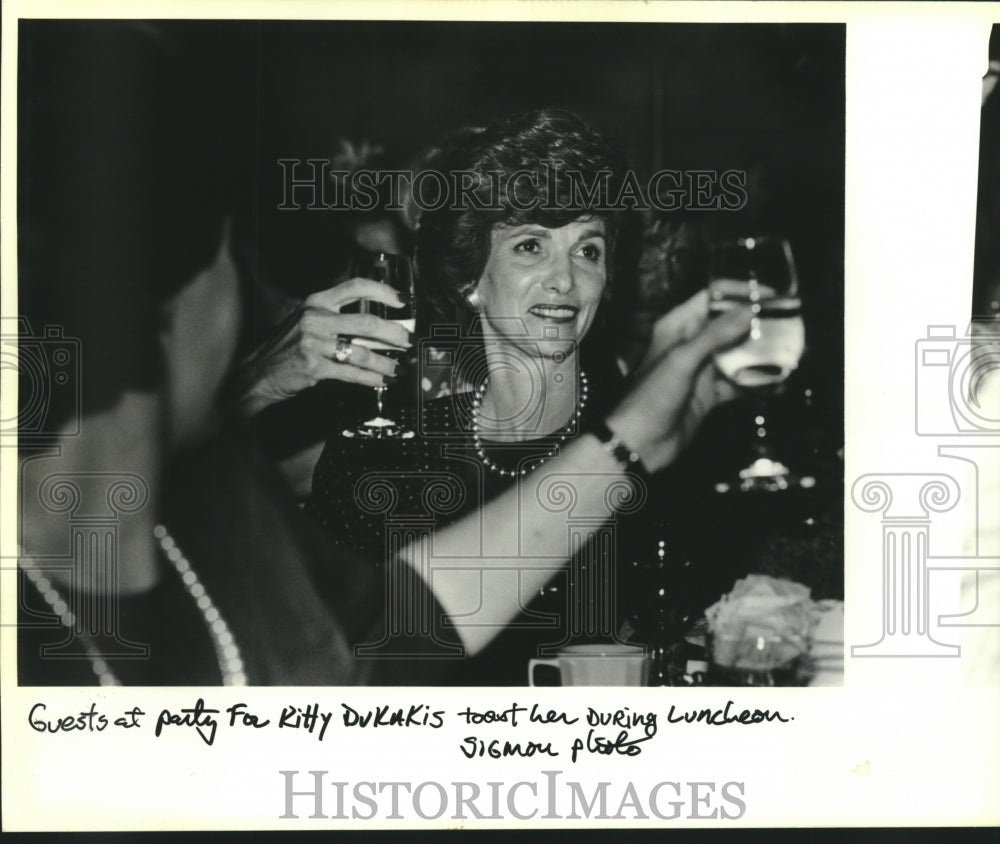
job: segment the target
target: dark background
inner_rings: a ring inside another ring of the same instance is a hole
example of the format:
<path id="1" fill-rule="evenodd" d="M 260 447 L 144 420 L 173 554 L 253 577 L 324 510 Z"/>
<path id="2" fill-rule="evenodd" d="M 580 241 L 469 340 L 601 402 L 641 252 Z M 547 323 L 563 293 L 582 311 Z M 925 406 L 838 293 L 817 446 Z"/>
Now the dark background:
<path id="1" fill-rule="evenodd" d="M 690 211 L 684 216 L 718 236 L 754 233 L 785 235 L 793 244 L 799 268 L 810 349 L 803 366 L 818 401 L 828 402 L 828 423 L 836 427 L 842 417 L 844 180 L 844 26 L 836 25 L 592 24 L 392 22 L 273 22 L 246 26 L 241 32 L 248 72 L 235 74 L 255 115 L 260 276 L 299 294 L 326 287 L 342 265 L 345 248 L 343 212 L 275 211 L 284 191 L 278 158 L 329 158 L 339 138 L 382 146 L 389 166 L 403 167 L 449 132 L 521 110 L 549 106 L 569 108 L 622 140 L 643 183 L 658 168 L 746 171 L 749 203 L 739 212 Z"/>
<path id="2" fill-rule="evenodd" d="M 673 560 L 695 562 L 693 570 L 712 573 L 698 602 L 745 569 L 783 574 L 812 586 L 816 597 L 842 597 L 843 294 L 845 26 L 837 25 L 588 24 L 401 22 L 74 22 L 22 21 L 19 25 L 19 247 L 21 308 L 36 326 L 59 323 L 96 353 L 84 361 L 84 412 L 108 405 L 121 385 L 155 381 L 156 292 L 189 279 L 191 266 L 174 265 L 174 245 L 186 227 L 196 233 L 199 208 L 223 201 L 235 212 L 241 261 L 251 292 L 242 350 L 259 344 L 273 321 L 277 296 L 297 297 L 333 285 L 349 259 L 350 221 L 343 211 L 279 210 L 284 186 L 278 159 L 329 158 L 343 139 L 383 146 L 383 166 L 405 167 L 450 131 L 515 111 L 546 106 L 569 108 L 622 140 L 642 181 L 657 169 L 746 170 L 748 204 L 738 212 L 691 211 L 679 215 L 712 235 L 773 234 L 789 237 L 798 262 L 809 351 L 787 386 L 785 408 L 776 407 L 768 426 L 797 471 L 817 477 L 817 486 L 800 494 L 724 497 L 713 494 L 711 480 L 738 465 L 750 428 L 747 408 L 735 404 L 714 420 L 675 471 L 662 479 L 675 505 L 663 526 L 651 526 L 650 542 L 669 534 Z M 204 178 L 183 181 L 211 187 L 198 197 L 182 194 L 161 176 L 190 166 Z M 139 277 L 159 249 L 163 277 Z M 132 230 L 142 233 L 125 243 L 115 233 Z M 120 123 L 108 132 L 102 109 Z M 167 156 L 172 167 L 157 167 L 157 155 Z"/>
<path id="3" fill-rule="evenodd" d="M 841 393 L 843 330 L 844 25 L 593 24 L 291 21 L 19 22 L 20 30 L 19 105 L 22 302 L 53 298 L 33 273 L 56 276 L 46 284 L 69 287 L 82 254 L 121 263 L 122 243 L 99 250 L 73 242 L 74 265 L 51 267 L 47 236 L 92 238 L 95 216 L 128 216 L 139 205 L 161 208 L 166 228 L 169 214 L 193 216 L 202 200 L 171 195 L 172 185 L 156 182 L 156 166 L 137 160 L 126 145 L 134 133 L 136 148 L 156 137 L 171 161 L 202 170 L 237 209 L 246 268 L 254 278 L 294 297 L 329 286 L 346 266 L 349 222 L 344 211 L 278 210 L 284 188 L 279 158 L 329 158 L 343 139 L 383 146 L 382 166 L 406 167 L 450 131 L 520 110 L 548 106 L 570 108 L 623 141 L 642 181 L 658 169 L 745 170 L 749 203 L 739 212 L 692 211 L 687 215 L 716 235 L 777 234 L 790 238 L 799 264 L 811 348 L 823 350 L 814 367 L 833 393 Z M 94 112 L 115 118 L 135 112 L 147 126 L 102 131 Z M 122 198 L 117 206 L 91 199 L 99 195 Z M 135 298 L 134 284 L 123 278 L 122 293 Z M 181 87 L 164 77 L 172 72 L 185 77 Z M 155 63 L 143 56 L 155 49 L 165 55 Z"/>
<path id="4" fill-rule="evenodd" d="M 829 261 L 843 242 L 844 26 L 781 25 L 285 22 L 253 26 L 255 85 L 251 85 L 259 134 L 262 195 L 272 197 L 281 187 L 277 158 L 328 157 L 338 137 L 384 145 L 388 158 L 402 166 L 453 129 L 544 105 L 569 108 L 624 141 L 633 167 L 644 177 L 659 169 L 739 169 L 751 174 L 750 201 L 744 213 L 727 216 L 720 224 L 737 231 L 779 232 L 791 237 L 808 265 L 816 249 Z M 806 292 L 836 305 L 838 290 L 816 290 L 806 273 Z"/>

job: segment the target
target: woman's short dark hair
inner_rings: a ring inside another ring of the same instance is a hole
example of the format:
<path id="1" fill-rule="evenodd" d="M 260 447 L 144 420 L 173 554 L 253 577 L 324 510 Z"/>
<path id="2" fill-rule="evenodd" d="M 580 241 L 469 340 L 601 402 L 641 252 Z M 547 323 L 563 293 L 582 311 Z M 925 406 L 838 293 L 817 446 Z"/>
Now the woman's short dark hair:
<path id="1" fill-rule="evenodd" d="M 537 224 L 554 229 L 582 218 L 604 220 L 606 226 L 608 294 L 615 278 L 616 240 L 621 229 L 621 212 L 610 207 L 625 177 L 626 163 L 622 148 L 573 113 L 556 110 L 540 110 L 515 115 L 479 130 L 467 132 L 436 158 L 438 188 L 448 187 L 448 201 L 423 209 L 417 239 L 417 257 L 423 294 L 434 303 L 440 317 L 462 320 L 470 315 L 465 298 L 481 277 L 490 253 L 492 229 L 497 225 Z M 436 189 L 427 189 L 429 197 Z"/>

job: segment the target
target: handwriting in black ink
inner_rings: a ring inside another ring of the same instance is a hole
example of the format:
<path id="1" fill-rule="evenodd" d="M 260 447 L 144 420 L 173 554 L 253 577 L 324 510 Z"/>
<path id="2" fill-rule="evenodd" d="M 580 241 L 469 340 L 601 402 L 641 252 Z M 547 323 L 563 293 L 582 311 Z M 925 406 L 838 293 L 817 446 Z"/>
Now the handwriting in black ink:
<path id="1" fill-rule="evenodd" d="M 708 708 L 677 713 L 673 704 L 667 715 L 667 723 L 694 723 L 703 722 L 710 725 L 718 726 L 736 723 L 743 724 L 754 724 L 775 721 L 786 723 L 795 718 L 786 718 L 777 709 L 773 712 L 767 709 L 763 710 L 756 709 L 752 711 L 745 709 L 738 714 L 731 713 L 734 702 L 729 700 L 724 709 L 713 710 Z"/>
<path id="2" fill-rule="evenodd" d="M 48 708 L 45 703 L 35 703 L 29 713 L 29 725 L 38 732 L 48 732 L 52 733 L 76 731 L 101 732 L 108 726 L 108 721 L 105 716 L 97 712 L 95 703 L 91 703 L 89 710 L 75 715 L 67 715 L 51 721 L 43 719 L 42 712 Z"/>
<path id="3" fill-rule="evenodd" d="M 206 709 L 203 699 L 199 698 L 194 707 L 187 709 L 181 709 L 179 714 L 174 714 L 166 709 L 162 710 L 158 718 L 154 736 L 159 737 L 164 726 L 179 726 L 194 727 L 201 737 L 209 747 L 213 744 L 217 728 L 217 721 L 213 716 L 219 713 L 218 709 Z"/>
<path id="4" fill-rule="evenodd" d="M 333 716 L 332 712 L 320 712 L 318 702 L 302 708 L 294 705 L 284 706 L 278 724 L 279 728 L 303 729 L 311 734 L 319 727 L 318 741 L 322 741 Z"/>
<path id="5" fill-rule="evenodd" d="M 120 727 L 127 729 L 139 727 L 138 716 L 147 714 L 138 707 L 134 707 L 130 710 L 126 711 L 123 715 L 115 720 L 114 725 Z"/>
<path id="6" fill-rule="evenodd" d="M 553 749 L 550 742 L 544 744 L 533 741 L 513 743 L 509 741 L 501 742 L 495 739 L 488 741 L 471 736 L 463 739 L 463 745 L 460 749 L 466 758 L 470 758 L 487 756 L 494 759 L 512 756 L 525 757 L 531 757 L 536 755 L 559 756 L 558 752 Z"/>
<path id="7" fill-rule="evenodd" d="M 380 727 L 387 726 L 420 727 L 425 726 L 435 729 L 443 727 L 443 710 L 432 711 L 424 704 L 412 705 L 407 708 L 400 707 L 393 709 L 389 706 L 378 706 L 373 710 L 369 710 L 363 713 L 344 703 L 340 703 L 344 710 L 343 721 L 345 727 Z"/>
<path id="8" fill-rule="evenodd" d="M 621 730 L 613 740 L 596 733 L 595 729 L 589 729 L 586 741 L 579 738 L 574 739 L 571 748 L 571 758 L 573 762 L 577 761 L 579 753 L 584 750 L 590 754 L 636 756 L 640 754 L 642 750 L 640 744 L 651 739 L 651 734 L 631 739 L 627 730 Z"/>
<path id="9" fill-rule="evenodd" d="M 261 721 L 258 716 L 246 710 L 247 703 L 240 702 L 229 707 L 225 710 L 230 716 L 229 726 L 236 726 L 237 719 L 240 719 L 241 726 L 257 728 L 257 729 L 265 727 L 271 723 L 269 719 Z"/>

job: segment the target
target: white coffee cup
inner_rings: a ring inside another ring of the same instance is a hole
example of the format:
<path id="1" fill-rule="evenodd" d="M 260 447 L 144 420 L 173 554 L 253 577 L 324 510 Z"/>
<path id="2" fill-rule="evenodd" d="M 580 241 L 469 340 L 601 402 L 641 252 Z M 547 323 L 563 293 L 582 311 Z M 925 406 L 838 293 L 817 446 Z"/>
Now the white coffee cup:
<path id="1" fill-rule="evenodd" d="M 646 686 L 649 662 L 641 646 L 610 643 L 570 645 L 561 650 L 555 658 L 541 659 L 530 659 L 529 664 L 529 685 L 534 686 L 534 674 L 536 666 L 547 665 L 559 670 L 562 686 Z"/>

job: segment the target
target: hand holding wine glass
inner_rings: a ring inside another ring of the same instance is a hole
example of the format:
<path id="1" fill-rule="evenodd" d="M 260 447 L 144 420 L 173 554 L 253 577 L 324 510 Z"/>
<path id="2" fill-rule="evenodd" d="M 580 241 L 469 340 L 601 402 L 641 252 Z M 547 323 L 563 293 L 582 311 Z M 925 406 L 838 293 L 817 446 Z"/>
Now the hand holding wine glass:
<path id="1" fill-rule="evenodd" d="M 361 299 L 340 310 L 342 314 L 357 312 L 363 318 L 396 325 L 407 332 L 408 337 L 415 331 L 414 284 L 412 261 L 405 256 L 378 252 L 360 254 L 353 266 L 355 276 L 375 281 L 385 289 L 376 297 Z M 338 360 L 351 358 L 357 353 L 375 354 L 397 362 L 406 349 L 370 333 L 341 339 L 335 356 Z M 347 429 L 342 432 L 345 437 L 358 436 L 372 438 L 412 437 L 414 433 L 400 429 L 396 422 L 385 415 L 383 396 L 387 384 L 375 384 L 378 412 L 355 429 Z M 386 292 L 402 304 L 391 304 L 391 311 L 386 308 Z"/>
<path id="2" fill-rule="evenodd" d="M 745 237 L 716 244 L 711 249 L 709 292 L 711 313 L 716 316 L 738 306 L 749 306 L 752 313 L 750 333 L 746 341 L 716 354 L 715 365 L 723 375 L 755 401 L 754 421 L 756 437 L 753 459 L 740 473 L 735 485 L 742 491 L 774 491 L 789 486 L 790 471 L 776 457 L 767 436 L 766 419 L 766 401 L 797 367 L 806 347 L 796 266 L 788 240 L 770 237 Z M 728 489 L 732 484 L 719 484 Z"/>
<path id="3" fill-rule="evenodd" d="M 310 295 L 284 319 L 272 336 L 241 364 L 240 380 L 243 384 L 239 398 L 240 409 L 248 418 L 270 405 L 283 401 L 326 380 L 361 384 L 377 388 L 384 387 L 395 374 L 399 363 L 390 354 L 403 352 L 412 345 L 408 326 L 361 311 L 358 301 L 377 302 L 393 315 L 411 307 L 389 286 L 365 277 L 353 277 L 330 288 Z"/>

